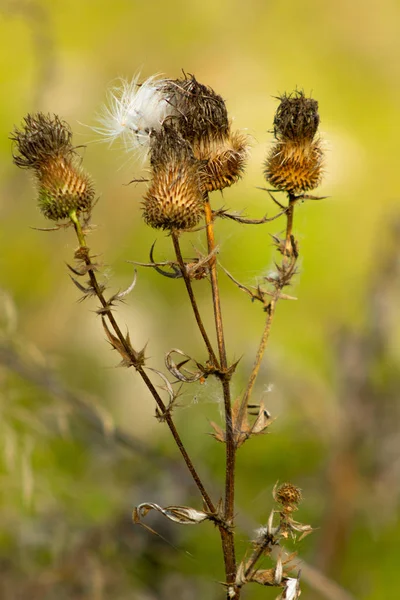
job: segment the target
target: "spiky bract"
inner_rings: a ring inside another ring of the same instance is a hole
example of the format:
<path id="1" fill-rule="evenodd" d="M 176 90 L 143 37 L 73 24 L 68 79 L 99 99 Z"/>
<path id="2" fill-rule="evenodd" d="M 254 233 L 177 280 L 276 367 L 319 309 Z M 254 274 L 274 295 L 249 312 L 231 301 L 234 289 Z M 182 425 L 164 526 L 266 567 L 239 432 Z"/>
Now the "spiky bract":
<path id="1" fill-rule="evenodd" d="M 198 223 L 203 213 L 203 198 L 201 186 L 201 176 L 200 163 L 194 157 L 190 144 L 184 139 L 173 125 L 166 124 L 160 132 L 153 131 L 150 144 L 150 161 L 152 169 L 152 181 L 149 189 L 144 197 L 143 210 L 143 216 L 146 223 L 152 227 L 166 229 L 190 229 Z"/>

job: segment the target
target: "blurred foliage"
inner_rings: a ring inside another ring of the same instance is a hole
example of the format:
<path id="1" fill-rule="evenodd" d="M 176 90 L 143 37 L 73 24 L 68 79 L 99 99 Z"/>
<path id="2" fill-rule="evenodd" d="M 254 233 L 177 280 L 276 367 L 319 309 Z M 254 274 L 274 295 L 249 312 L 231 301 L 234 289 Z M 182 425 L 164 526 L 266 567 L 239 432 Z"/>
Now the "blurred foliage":
<path id="1" fill-rule="evenodd" d="M 140 216 L 141 186 L 127 183 L 146 174 L 146 166 L 117 149 L 98 143 L 92 130 L 107 87 L 117 77 L 161 72 L 176 78 L 184 68 L 223 95 L 237 127 L 246 128 L 253 138 L 253 151 L 245 179 L 212 202 L 257 217 L 274 210 L 264 191 L 261 165 L 267 150 L 277 94 L 299 88 L 319 100 L 323 135 L 327 145 L 326 177 L 318 193 L 330 196 L 323 202 L 307 202 L 297 210 L 295 228 L 301 244 L 302 269 L 293 292 L 299 300 L 280 304 L 257 392 L 277 419 L 270 434 L 247 443 L 238 455 L 238 549 L 242 552 L 253 529 L 266 521 L 271 507 L 274 482 L 290 480 L 302 487 L 305 498 L 298 517 L 320 528 L 297 548 L 303 558 L 355 595 L 366 600 L 395 596 L 398 587 L 393 572 L 399 558 L 399 327 L 396 316 L 400 292 L 397 172 L 400 88 L 400 5 L 394 0 L 323 3 L 315 1 L 183 2 L 3 0 L 0 5 L 1 57 L 0 164 L 1 258 L 1 392 L 0 597 L 7 599 L 107 600 L 220 597 L 219 581 L 223 572 L 218 536 L 209 523 L 193 529 L 173 527 L 156 517 L 148 522 L 162 538 L 131 524 L 131 509 L 141 501 L 198 505 L 198 498 L 165 428 L 156 422 L 151 398 L 132 372 L 114 368 L 117 358 L 106 343 L 92 303 L 79 304 L 64 263 L 71 261 L 75 243 L 71 230 L 45 234 L 30 227 L 47 227 L 35 206 L 31 181 L 12 165 L 8 132 L 30 111 L 56 112 L 72 124 L 76 144 L 85 144 L 84 162 L 96 181 L 99 200 L 92 219 L 98 226 L 89 239 L 94 252 L 102 254 L 112 289 L 124 289 L 133 275 L 129 260 L 147 261 L 150 245 L 157 236 L 156 257 L 170 258 L 170 239 L 145 227 Z M 203 359 L 204 352 L 181 285 L 142 269 L 134 293 L 118 312 L 138 347 L 147 343 L 153 367 L 162 368 L 164 351 L 176 346 Z M 218 496 L 224 471 L 222 447 L 209 436 L 209 420 L 219 420 L 219 389 L 214 382 L 185 388 L 176 419 L 200 472 Z M 218 222 L 221 263 L 241 281 L 250 285 L 274 266 L 270 233 L 279 233 L 279 221 L 256 228 Z M 242 357 L 234 392 L 242 392 L 265 316 L 221 274 L 223 305 L 230 359 Z M 245 598 L 274 598 L 276 590 L 247 587 Z M 205 247 L 201 232 L 186 242 L 187 255 Z M 210 307 L 207 284 L 196 284 L 203 311 Z M 325 598 L 313 585 L 304 585 L 306 598 Z"/>

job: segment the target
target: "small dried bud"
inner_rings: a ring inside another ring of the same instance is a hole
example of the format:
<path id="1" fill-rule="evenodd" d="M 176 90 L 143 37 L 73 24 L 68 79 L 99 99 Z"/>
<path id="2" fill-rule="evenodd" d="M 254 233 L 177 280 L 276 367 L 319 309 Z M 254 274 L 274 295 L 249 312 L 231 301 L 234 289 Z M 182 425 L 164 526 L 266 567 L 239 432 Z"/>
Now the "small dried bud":
<path id="1" fill-rule="evenodd" d="M 79 165 L 79 160 L 72 145 L 72 133 L 68 124 L 60 120 L 58 116 L 52 116 L 38 113 L 25 117 L 23 127 L 19 130 L 15 128 L 11 136 L 15 144 L 16 150 L 13 155 L 15 164 L 21 168 L 28 168 L 34 171 L 38 184 L 38 204 L 40 209 L 47 218 L 57 220 L 68 218 L 72 211 L 80 212 L 89 211 L 91 207 L 94 195 L 94 188 L 90 178 Z"/>
<path id="2" fill-rule="evenodd" d="M 203 196 L 201 188 L 201 177 L 200 164 L 194 157 L 190 145 L 180 134 L 174 126 L 165 124 L 160 132 L 154 131 L 151 136 L 150 147 L 151 156 L 150 161 L 153 173 L 152 183 L 144 198 L 143 209 L 143 216 L 146 223 L 152 227 L 166 229 L 185 229 L 193 227 L 198 223 L 203 213 Z"/>
<path id="3" fill-rule="evenodd" d="M 275 501 L 287 508 L 295 509 L 302 499 L 301 489 L 297 487 L 290 483 L 284 483 L 274 490 L 273 494 Z"/>
<path id="4" fill-rule="evenodd" d="M 168 81 L 164 89 L 177 116 L 173 117 L 182 136 L 191 144 L 195 158 L 203 162 L 204 166 L 204 174 L 202 180 L 203 192 L 209 192 L 230 186 L 238 180 L 243 173 L 248 152 L 247 136 L 239 132 L 232 133 L 227 111 L 224 100 L 212 89 L 198 82 L 193 75 L 182 79 Z"/>
<path id="5" fill-rule="evenodd" d="M 321 146 L 321 142 L 319 138 L 314 139 L 319 123 L 318 105 L 317 101 L 305 97 L 303 92 L 297 91 L 290 95 L 283 95 L 280 99 L 280 103 L 274 119 L 274 134 L 276 141 L 272 147 L 265 164 L 265 176 L 268 182 L 275 188 L 293 194 L 303 193 L 317 187 L 321 181 L 323 169 L 323 152 Z"/>

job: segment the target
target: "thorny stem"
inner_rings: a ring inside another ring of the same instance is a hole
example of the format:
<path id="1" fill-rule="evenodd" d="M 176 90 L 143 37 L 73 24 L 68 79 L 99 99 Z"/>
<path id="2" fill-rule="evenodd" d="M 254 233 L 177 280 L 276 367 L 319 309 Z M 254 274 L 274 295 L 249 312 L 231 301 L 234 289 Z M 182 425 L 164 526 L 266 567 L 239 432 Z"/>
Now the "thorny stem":
<path id="1" fill-rule="evenodd" d="M 175 252 L 181 271 L 192 307 L 198 327 L 205 343 L 211 360 L 214 367 L 218 367 L 218 360 L 213 349 L 200 315 L 190 278 L 187 272 L 185 264 L 182 255 L 179 242 L 179 235 L 176 231 L 172 231 L 171 235 L 173 242 Z"/>
<path id="2" fill-rule="evenodd" d="M 222 374 L 221 379 L 224 399 L 226 437 L 226 466 L 225 489 L 224 520 L 228 524 L 233 525 L 234 519 L 235 466 L 235 449 L 230 392 L 230 387 L 224 334 L 216 262 L 216 257 L 212 255 L 209 262 L 216 332 Z M 220 529 L 223 547 L 227 584 L 233 584 L 236 576 L 236 563 L 234 537 L 232 529 L 224 531 Z M 215 251 L 215 243 L 213 223 L 213 215 L 208 196 L 205 196 L 205 214 L 208 250 L 209 255 Z M 237 589 L 235 599 L 239 599 L 239 593 Z"/>
<path id="3" fill-rule="evenodd" d="M 142 366 L 137 363 L 137 355 L 130 346 L 120 329 L 99 286 L 94 270 L 90 268 L 88 272 L 91 286 L 94 290 L 115 333 L 131 360 L 133 364 L 149 390 L 162 413 L 176 443 L 191 474 L 193 479 L 199 490 L 209 511 L 215 514 L 215 507 L 211 499 L 206 491 L 186 450 L 170 415 L 162 399 Z M 85 236 L 80 222 L 75 211 L 71 211 L 70 217 L 75 229 L 80 246 L 87 249 Z M 92 264 L 88 253 L 85 258 L 85 263 L 89 268 Z"/>

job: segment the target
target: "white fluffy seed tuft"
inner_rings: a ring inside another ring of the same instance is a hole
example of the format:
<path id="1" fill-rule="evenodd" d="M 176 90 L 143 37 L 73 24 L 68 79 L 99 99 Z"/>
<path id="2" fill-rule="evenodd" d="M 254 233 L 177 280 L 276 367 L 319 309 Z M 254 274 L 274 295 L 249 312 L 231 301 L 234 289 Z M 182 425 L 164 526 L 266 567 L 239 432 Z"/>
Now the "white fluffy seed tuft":
<path id="1" fill-rule="evenodd" d="M 123 140 L 126 150 L 131 151 L 148 145 L 151 131 L 161 129 L 162 124 L 167 117 L 175 113 L 163 92 L 163 87 L 165 80 L 153 76 L 139 84 L 139 74 L 130 82 L 122 78 L 119 83 L 108 91 L 108 101 L 98 119 L 100 125 L 93 129 L 111 143 L 119 139 Z"/>

